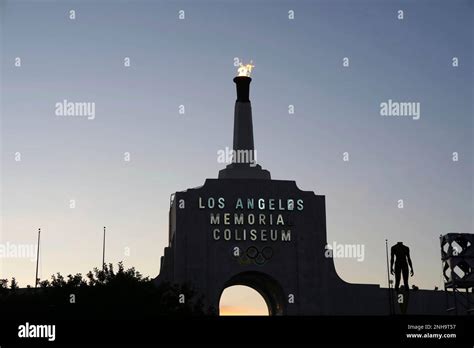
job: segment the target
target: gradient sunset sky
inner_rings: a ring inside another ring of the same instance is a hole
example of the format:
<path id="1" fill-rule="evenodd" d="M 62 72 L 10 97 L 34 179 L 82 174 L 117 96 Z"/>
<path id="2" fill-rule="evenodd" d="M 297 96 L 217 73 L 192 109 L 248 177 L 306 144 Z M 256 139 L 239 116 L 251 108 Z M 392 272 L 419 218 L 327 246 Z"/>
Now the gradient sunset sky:
<path id="1" fill-rule="evenodd" d="M 0 0 L 1 99 L 1 243 L 36 244 L 37 228 L 42 228 L 42 239 L 40 277 L 44 279 L 55 273 L 84 273 L 102 263 L 102 226 L 108 226 L 106 261 L 135 267 L 146 276 L 157 276 L 160 258 L 167 243 L 169 202 L 171 193 L 202 185 L 206 178 L 215 178 L 224 165 L 217 162 L 217 151 L 232 146 L 235 66 L 234 57 L 255 62 L 251 90 L 255 141 L 259 163 L 271 172 L 274 179 L 295 180 L 299 188 L 326 196 L 328 242 L 364 244 L 365 260 L 335 259 L 336 269 L 346 282 L 386 284 L 385 238 L 392 244 L 400 240 L 410 247 L 416 276 L 410 281 L 422 288 L 442 286 L 439 235 L 451 232 L 473 233 L 473 44 L 474 2 L 466 0 L 442 1 L 232 1 L 14 1 Z M 35 262 L 28 259 L 0 258 L 0 278 L 16 277 L 22 287 L 34 282 Z M 421 119 L 380 116 L 380 103 L 390 100 L 421 103 Z M 64 100 L 96 103 L 96 119 L 55 116 L 55 104 Z M 239 291 L 233 291 L 226 306 L 239 299 Z M 257 300 L 246 299 L 245 306 L 257 306 Z M 76 10 L 76 20 L 69 20 L 69 10 Z M 452 162 L 452 152 L 459 152 L 459 162 Z M 342 67 L 344 56 L 350 59 L 350 67 Z M 404 10 L 404 20 L 396 19 L 399 9 Z M 459 58 L 459 67 L 452 67 L 452 57 Z M 124 57 L 130 57 L 131 67 L 124 67 Z M 178 114 L 179 105 L 185 105 L 185 115 Z M 404 199 L 404 209 L 397 208 L 398 199 Z M 21 67 L 15 67 L 15 57 L 21 57 Z M 124 152 L 131 154 L 131 162 L 124 161 Z M 185 11 L 185 20 L 178 19 L 180 9 Z M 343 162 L 343 153 L 347 151 L 351 160 Z M 288 114 L 289 104 L 294 105 L 295 114 Z M 69 208 L 71 198 L 76 201 L 76 209 Z M 295 19 L 288 19 L 289 10 L 294 10 Z M 16 152 L 21 153 L 21 161 L 15 161 Z"/>

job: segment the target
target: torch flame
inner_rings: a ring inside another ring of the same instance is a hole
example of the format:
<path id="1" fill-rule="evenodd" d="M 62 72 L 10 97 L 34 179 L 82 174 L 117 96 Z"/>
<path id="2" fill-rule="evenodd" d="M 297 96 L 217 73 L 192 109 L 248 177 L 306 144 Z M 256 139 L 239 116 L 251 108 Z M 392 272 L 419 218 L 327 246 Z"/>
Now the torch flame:
<path id="1" fill-rule="evenodd" d="M 252 61 L 250 61 L 250 63 L 245 65 L 241 63 L 239 63 L 238 74 L 238 76 L 245 76 L 249 77 L 253 68 L 256 66 L 252 64 Z"/>

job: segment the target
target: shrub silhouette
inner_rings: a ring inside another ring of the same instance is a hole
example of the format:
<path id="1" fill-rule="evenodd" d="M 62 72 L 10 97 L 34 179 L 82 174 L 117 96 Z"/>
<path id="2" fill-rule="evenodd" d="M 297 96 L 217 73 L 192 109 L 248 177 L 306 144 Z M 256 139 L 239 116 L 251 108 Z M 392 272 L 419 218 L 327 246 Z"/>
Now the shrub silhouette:
<path id="1" fill-rule="evenodd" d="M 65 277 L 58 273 L 51 276 L 51 280 L 40 280 L 38 289 L 30 288 L 18 289 L 14 291 L 7 288 L 8 280 L 0 280 L 0 305 L 3 313 L 9 313 L 14 316 L 36 315 L 41 312 L 41 318 L 48 317 L 70 319 L 101 318 L 108 319 L 128 319 L 151 318 L 164 315 L 197 315 L 212 314 L 212 310 L 204 308 L 202 298 L 190 285 L 161 284 L 158 288 L 149 277 L 144 277 L 134 268 L 124 269 L 123 263 L 119 262 L 116 272 L 111 262 L 102 269 L 95 268 L 87 273 L 85 278 L 79 273 Z"/>

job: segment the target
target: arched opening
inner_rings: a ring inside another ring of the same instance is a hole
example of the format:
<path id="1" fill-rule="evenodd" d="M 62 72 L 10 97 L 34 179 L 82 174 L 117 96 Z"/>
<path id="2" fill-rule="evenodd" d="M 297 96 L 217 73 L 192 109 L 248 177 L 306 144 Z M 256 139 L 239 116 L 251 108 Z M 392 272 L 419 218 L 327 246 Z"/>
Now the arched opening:
<path id="1" fill-rule="evenodd" d="M 226 302 L 221 302 L 226 289 L 236 286 L 241 286 L 235 290 L 229 290 L 232 297 L 238 300 L 236 303 L 240 305 L 242 309 L 247 308 L 248 311 L 253 311 L 257 309 L 244 304 L 242 298 L 243 291 L 242 286 L 247 287 L 258 293 L 266 305 L 267 309 L 267 314 L 272 315 L 281 315 L 285 314 L 285 299 L 283 291 L 281 287 L 277 281 L 271 277 L 263 273 L 251 271 L 237 274 L 227 281 L 223 287 L 219 299 L 219 311 L 222 305 L 226 305 Z M 254 305 L 258 304 L 259 299 L 252 291 L 246 295 L 251 297 Z M 240 310 L 238 306 L 235 308 L 224 308 L 224 315 L 228 312 L 236 312 Z M 257 308 L 261 311 L 261 306 Z M 246 315 L 248 314 L 242 313 L 241 315 Z"/>
<path id="2" fill-rule="evenodd" d="M 252 316 L 256 315 L 265 316 L 269 316 L 269 310 L 264 298 L 255 290 L 247 286 L 235 285 L 225 288 L 221 296 L 219 306 L 219 312 L 221 316 Z"/>

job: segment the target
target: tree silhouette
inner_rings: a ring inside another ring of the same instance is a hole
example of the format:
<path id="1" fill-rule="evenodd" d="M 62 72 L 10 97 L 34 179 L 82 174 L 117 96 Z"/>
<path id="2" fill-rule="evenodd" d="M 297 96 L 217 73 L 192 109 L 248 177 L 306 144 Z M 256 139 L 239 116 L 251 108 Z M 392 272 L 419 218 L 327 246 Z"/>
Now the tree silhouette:
<path id="1" fill-rule="evenodd" d="M 15 290 L 19 288 L 18 284 L 14 276 L 11 281 L 10 289 L 13 290 Z"/>
<path id="2" fill-rule="evenodd" d="M 41 280 L 37 289 L 31 288 L 21 289 L 14 291 L 5 288 L 8 281 L 0 284 L 0 306 L 3 312 L 19 316 L 41 312 L 43 316 L 50 316 L 62 318 L 121 318 L 125 319 L 142 318 L 151 318 L 163 315 L 197 315 L 212 314 L 211 309 L 205 309 L 203 305 L 203 299 L 190 285 L 166 284 L 161 284 L 158 288 L 149 277 L 145 277 L 133 267 L 125 270 L 122 262 L 119 261 L 116 272 L 111 262 L 102 269 L 95 268 L 87 273 L 85 279 L 80 272 L 74 275 L 70 274 L 65 277 L 59 273 L 53 274 L 50 280 Z"/>
<path id="3" fill-rule="evenodd" d="M 8 293 L 8 279 L 0 279 L 0 296 L 5 294 Z"/>

